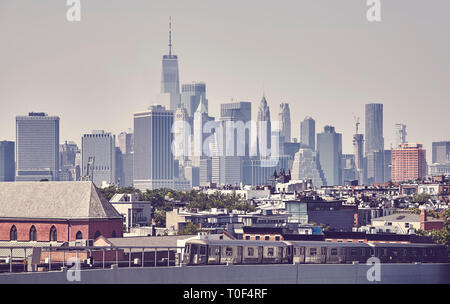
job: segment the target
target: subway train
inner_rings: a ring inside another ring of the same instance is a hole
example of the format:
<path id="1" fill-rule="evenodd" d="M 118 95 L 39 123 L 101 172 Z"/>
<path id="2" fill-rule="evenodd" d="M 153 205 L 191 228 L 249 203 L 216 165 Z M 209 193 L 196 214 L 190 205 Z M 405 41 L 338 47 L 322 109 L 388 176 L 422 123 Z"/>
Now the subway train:
<path id="1" fill-rule="evenodd" d="M 431 244 L 356 243 L 342 243 L 318 241 L 266 241 L 232 240 L 217 240 L 198 239 L 187 241 L 184 248 L 183 263 L 187 265 L 210 265 L 237 264 L 291 264 L 295 263 L 310 264 L 349 264 L 357 262 L 364 263 L 371 257 L 376 257 L 383 263 L 412 263 L 416 262 L 429 263 L 450 263 L 449 253 L 445 245 Z"/>

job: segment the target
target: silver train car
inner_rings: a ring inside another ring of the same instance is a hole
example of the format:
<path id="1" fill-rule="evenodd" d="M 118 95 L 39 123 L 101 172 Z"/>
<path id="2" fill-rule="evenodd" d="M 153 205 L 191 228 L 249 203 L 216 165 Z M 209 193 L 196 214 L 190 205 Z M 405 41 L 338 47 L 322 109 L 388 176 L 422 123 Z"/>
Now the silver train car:
<path id="1" fill-rule="evenodd" d="M 220 240 L 191 240 L 186 242 L 183 259 L 183 263 L 190 265 L 203 265 L 208 264 L 217 265 L 230 263 L 235 264 L 281 264 L 292 263 L 292 247 L 282 242 L 260 241 Z"/>
<path id="2" fill-rule="evenodd" d="M 215 240 L 197 239 L 186 242 L 183 258 L 183 263 L 187 265 L 221 265 L 230 263 L 235 264 L 290 264 L 294 263 L 311 264 L 335 264 L 364 263 L 371 257 L 378 257 L 382 263 L 411 263 L 415 262 L 432 263 L 446 263 L 450 262 L 447 248 L 443 245 L 433 244 L 403 244 L 381 243 L 342 243 L 318 241 L 264 241 L 230 240 Z"/>

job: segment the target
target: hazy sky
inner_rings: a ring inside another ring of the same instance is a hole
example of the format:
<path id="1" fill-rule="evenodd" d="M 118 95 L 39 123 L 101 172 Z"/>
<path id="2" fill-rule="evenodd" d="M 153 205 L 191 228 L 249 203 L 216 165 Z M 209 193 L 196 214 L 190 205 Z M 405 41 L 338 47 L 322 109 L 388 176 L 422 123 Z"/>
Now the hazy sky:
<path id="1" fill-rule="evenodd" d="M 288 102 L 291 108 L 292 136 L 299 138 L 299 123 L 306 115 L 315 118 L 317 132 L 326 124 L 334 125 L 337 131 L 343 133 L 343 153 L 352 153 L 351 138 L 354 131 L 353 115 L 361 116 L 361 130 L 364 131 L 364 104 L 372 102 L 384 103 L 384 135 L 386 148 L 394 141 L 393 127 L 395 123 L 407 123 L 408 141 L 424 143 L 430 160 L 432 141 L 450 140 L 450 0 L 382 0 L 382 22 L 372 24 L 366 20 L 366 0 L 282 0 L 278 1 L 254 0 L 181 0 L 81 0 L 81 22 L 67 22 L 66 17 L 66 0 L 0 0 L 0 140 L 15 140 L 15 116 L 38 110 L 60 116 L 61 141 L 70 140 L 80 143 L 82 135 L 96 129 L 103 129 L 116 134 L 133 127 L 133 113 L 142 110 L 155 103 L 160 89 L 161 58 L 167 51 L 167 19 L 172 15 L 174 53 L 179 56 L 181 82 L 206 81 L 210 115 L 218 117 L 221 102 L 252 101 L 253 119 L 264 89 L 270 108 L 272 120 L 277 119 L 280 102 Z"/>

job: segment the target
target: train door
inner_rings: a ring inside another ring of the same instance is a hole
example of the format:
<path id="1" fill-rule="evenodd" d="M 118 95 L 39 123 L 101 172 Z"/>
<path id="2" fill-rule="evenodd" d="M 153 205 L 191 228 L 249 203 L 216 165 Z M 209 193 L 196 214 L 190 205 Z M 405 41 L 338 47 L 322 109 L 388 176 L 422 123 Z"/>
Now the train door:
<path id="1" fill-rule="evenodd" d="M 325 247 L 321 247 L 321 263 L 326 263 L 327 248 Z"/>
<path id="2" fill-rule="evenodd" d="M 242 264 L 243 260 L 243 247 L 241 246 L 236 247 L 238 248 L 237 257 L 235 259 L 235 263 L 240 264 Z"/>
<path id="3" fill-rule="evenodd" d="M 263 262 L 263 248 L 264 247 L 260 246 L 258 248 L 258 262 L 262 264 Z"/>

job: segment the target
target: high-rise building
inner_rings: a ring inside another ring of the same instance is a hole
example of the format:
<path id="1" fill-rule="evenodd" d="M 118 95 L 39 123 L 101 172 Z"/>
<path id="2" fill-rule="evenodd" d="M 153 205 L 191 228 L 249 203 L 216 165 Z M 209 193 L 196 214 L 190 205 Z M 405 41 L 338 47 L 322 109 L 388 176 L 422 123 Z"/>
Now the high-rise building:
<path id="1" fill-rule="evenodd" d="M 315 139 L 316 135 L 315 130 L 315 121 L 313 118 L 309 117 L 305 117 L 305 118 L 301 123 L 301 132 L 300 137 L 301 147 L 304 148 L 312 149 L 314 151 L 316 148 Z"/>
<path id="2" fill-rule="evenodd" d="M 279 119 L 278 117 L 280 124 L 280 136 L 283 140 L 281 141 L 286 142 L 290 142 L 291 140 L 291 124 L 290 111 L 289 104 L 287 103 L 281 103 L 280 106 Z"/>
<path id="3" fill-rule="evenodd" d="M 55 116 L 49 116 L 44 113 L 29 113 L 29 116 L 16 116 L 16 181 L 38 181 L 42 180 L 57 181 L 59 176 L 59 117 Z"/>
<path id="4" fill-rule="evenodd" d="M 170 110 L 175 111 L 180 103 L 180 85 L 179 76 L 178 59 L 177 55 L 172 55 L 172 23 L 170 18 L 169 25 L 169 54 L 163 56 L 162 65 L 161 93 L 165 94 L 169 94 L 170 98 Z"/>
<path id="5" fill-rule="evenodd" d="M 90 134 L 84 134 L 82 138 L 82 176 L 92 178 L 92 182 L 98 187 L 101 187 L 104 183 L 109 184 L 117 184 L 117 177 L 121 175 L 117 173 L 117 165 L 116 161 L 117 153 L 115 145 L 116 140 L 115 136 L 102 130 L 95 130 Z M 89 160 L 93 159 L 93 164 L 88 166 Z"/>
<path id="6" fill-rule="evenodd" d="M 174 158 L 171 147 L 173 140 L 172 127 L 174 120 L 174 113 L 160 105 L 149 106 L 147 111 L 134 114 L 134 187 L 142 191 L 163 188 L 174 188 Z"/>
<path id="7" fill-rule="evenodd" d="M 133 133 L 129 132 L 121 132 L 117 137 L 118 146 L 120 149 L 122 154 L 128 154 L 133 152 L 134 144 L 133 146 L 134 138 Z"/>
<path id="8" fill-rule="evenodd" d="M 442 141 L 440 142 L 433 142 L 432 145 L 432 163 L 446 163 L 450 162 L 450 141 Z"/>
<path id="9" fill-rule="evenodd" d="M 316 152 L 311 149 L 305 148 L 301 148 L 295 155 L 292 168 L 292 180 L 298 180 L 311 179 L 314 186 L 319 188 L 326 184 L 325 178 Z"/>
<path id="10" fill-rule="evenodd" d="M 76 158 L 77 153 L 80 151 L 76 143 L 72 141 L 65 141 L 65 143 L 60 146 L 60 180 L 68 181 L 79 180 L 81 173 L 81 168 L 75 164 Z"/>
<path id="11" fill-rule="evenodd" d="M 405 124 L 397 123 L 399 124 L 395 124 L 395 129 L 394 127 L 395 133 L 395 146 L 397 147 L 401 144 L 406 143 L 406 137 L 407 133 L 406 130 L 406 126 Z"/>
<path id="12" fill-rule="evenodd" d="M 353 139 L 353 152 L 355 165 L 355 169 L 356 179 L 358 180 L 358 184 L 361 185 L 365 183 L 364 162 L 364 153 L 363 149 L 364 135 L 362 134 L 354 134 Z"/>
<path id="13" fill-rule="evenodd" d="M 392 150 L 384 150 L 384 182 L 391 181 L 392 179 Z"/>
<path id="14" fill-rule="evenodd" d="M 195 83 L 189 84 L 182 84 L 181 103 L 181 107 L 186 108 L 188 116 L 192 117 L 199 106 L 201 99 L 203 103 L 207 114 L 208 112 L 208 101 L 206 98 L 206 84 L 201 82 L 197 83 L 193 82 Z"/>
<path id="15" fill-rule="evenodd" d="M 15 177 L 15 170 L 14 147 L 14 142 L 10 141 L 0 141 L 0 182 L 7 182 L 14 181 Z"/>
<path id="16" fill-rule="evenodd" d="M 335 128 L 332 126 L 325 126 L 323 133 L 317 134 L 317 149 L 319 156 L 319 161 L 325 177 L 326 183 L 327 186 L 342 185 L 342 164 L 341 160 L 342 156 L 342 135 L 335 132 Z"/>
<path id="17" fill-rule="evenodd" d="M 381 151 L 373 151 L 367 154 L 366 158 L 367 162 L 367 182 L 369 185 L 374 183 L 378 184 L 386 182 L 385 181 L 385 177 L 384 175 L 385 171 L 385 167 L 384 150 L 379 150 Z"/>
<path id="18" fill-rule="evenodd" d="M 426 176 L 426 151 L 421 144 L 415 143 L 406 143 L 398 145 L 400 146 L 392 149 L 392 181 L 395 182 L 404 182 L 404 181 L 421 179 Z"/>
<path id="19" fill-rule="evenodd" d="M 257 145 L 258 151 L 258 155 L 264 158 L 269 156 L 271 147 L 271 140 L 272 132 L 270 114 L 270 110 L 267 103 L 265 96 L 263 96 L 258 109 L 257 124 L 257 139 L 258 143 Z"/>
<path id="20" fill-rule="evenodd" d="M 365 151 L 366 155 L 374 151 L 384 151 L 383 125 L 383 104 L 378 104 L 372 103 L 365 105 Z"/>
<path id="21" fill-rule="evenodd" d="M 357 179 L 356 168 L 355 163 L 355 159 L 353 154 L 343 154 L 341 159 L 342 163 L 341 168 L 342 166 L 342 181 L 345 185 L 346 183 L 347 182 L 351 182 Z"/>

